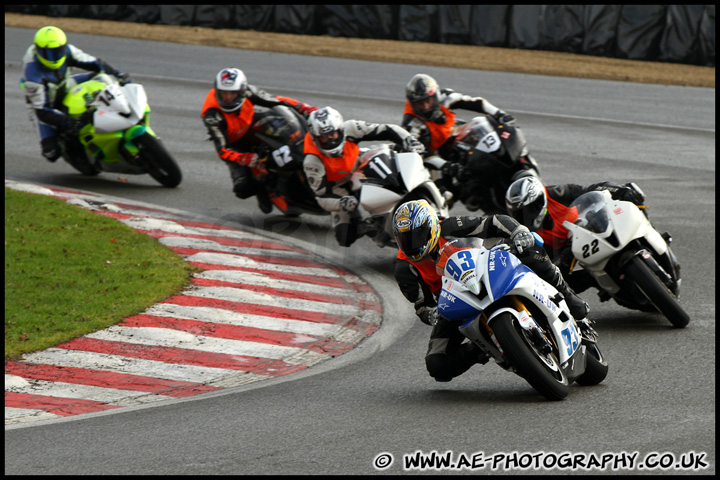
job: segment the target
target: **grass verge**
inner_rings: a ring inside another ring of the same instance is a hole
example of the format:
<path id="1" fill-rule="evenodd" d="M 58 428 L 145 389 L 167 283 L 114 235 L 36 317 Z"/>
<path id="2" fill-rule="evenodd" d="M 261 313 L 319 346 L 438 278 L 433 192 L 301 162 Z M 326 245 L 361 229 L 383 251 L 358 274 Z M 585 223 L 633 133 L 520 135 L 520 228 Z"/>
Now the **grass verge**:
<path id="1" fill-rule="evenodd" d="M 199 271 L 152 237 L 138 232 L 114 219 L 91 212 L 53 197 L 19 192 L 5 187 L 5 359 L 13 359 L 25 353 L 57 345 L 82 335 L 111 326 L 127 317 L 140 313 L 150 306 L 175 294 L 188 285 L 192 271 Z"/>

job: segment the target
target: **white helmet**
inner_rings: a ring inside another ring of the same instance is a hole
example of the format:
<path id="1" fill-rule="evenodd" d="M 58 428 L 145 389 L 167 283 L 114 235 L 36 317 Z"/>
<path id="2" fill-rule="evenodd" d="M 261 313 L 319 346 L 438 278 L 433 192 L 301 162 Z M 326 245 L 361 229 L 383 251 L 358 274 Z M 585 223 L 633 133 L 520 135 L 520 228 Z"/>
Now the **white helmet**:
<path id="1" fill-rule="evenodd" d="M 344 122 L 340 113 L 331 107 L 327 106 L 311 113 L 307 121 L 309 133 L 321 152 L 330 157 L 340 157 L 343 153 L 345 141 L 344 128 Z"/>
<path id="2" fill-rule="evenodd" d="M 547 212 L 547 199 L 545 188 L 539 179 L 534 176 L 525 176 L 515 181 L 509 186 L 505 197 L 506 207 L 510 216 L 533 231 L 540 228 Z"/>
<path id="3" fill-rule="evenodd" d="M 214 85 L 216 98 L 222 111 L 230 113 L 239 110 L 243 105 L 247 91 L 248 84 L 246 76 L 240 69 L 234 68 L 227 68 L 220 71 L 216 76 Z M 230 92 L 238 94 L 230 99 L 228 99 L 227 95 L 223 96 L 223 92 Z"/>

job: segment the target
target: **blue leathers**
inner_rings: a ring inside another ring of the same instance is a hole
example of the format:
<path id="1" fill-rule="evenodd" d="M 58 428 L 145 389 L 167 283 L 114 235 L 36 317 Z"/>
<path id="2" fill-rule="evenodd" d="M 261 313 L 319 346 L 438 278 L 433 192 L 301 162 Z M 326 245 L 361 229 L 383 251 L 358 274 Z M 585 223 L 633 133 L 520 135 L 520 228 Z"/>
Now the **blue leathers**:
<path id="1" fill-rule="evenodd" d="M 36 47 L 33 43 L 28 49 L 23 58 L 23 77 L 20 81 L 26 97 L 26 102 L 30 110 L 30 118 L 34 123 L 36 118 L 44 156 L 51 161 L 55 161 L 61 154 L 56 139 L 59 130 L 73 132 L 80 129 L 79 120 L 71 118 L 59 108 L 62 98 L 63 92 L 59 92 L 62 82 L 67 79 L 65 88 L 69 89 L 74 85 L 88 80 L 97 73 L 103 72 L 122 77 L 123 74 L 101 60 L 84 52 L 73 45 L 67 44 L 67 60 L 57 69 L 51 69 L 42 64 L 36 56 Z M 71 70 L 73 66 L 94 73 L 87 73 L 71 75 Z"/>

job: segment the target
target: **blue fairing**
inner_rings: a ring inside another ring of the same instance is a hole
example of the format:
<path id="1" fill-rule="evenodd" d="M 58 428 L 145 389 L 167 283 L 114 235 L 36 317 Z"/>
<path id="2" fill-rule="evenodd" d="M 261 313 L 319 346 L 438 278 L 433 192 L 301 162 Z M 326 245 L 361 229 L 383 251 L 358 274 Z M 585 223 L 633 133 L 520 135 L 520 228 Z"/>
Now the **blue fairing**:
<path id="1" fill-rule="evenodd" d="M 478 309 L 475 307 L 470 305 L 451 293 L 444 289 L 443 289 L 438 300 L 438 312 L 448 319 L 457 321 L 469 318 L 474 318 L 478 313 Z"/>
<path id="2" fill-rule="evenodd" d="M 516 256 L 507 251 L 499 249 L 492 249 L 489 254 L 488 261 L 488 277 L 490 282 L 493 299 L 497 299 L 506 295 L 509 291 L 513 289 L 518 280 L 527 273 L 533 273 L 530 269 L 521 263 Z"/>

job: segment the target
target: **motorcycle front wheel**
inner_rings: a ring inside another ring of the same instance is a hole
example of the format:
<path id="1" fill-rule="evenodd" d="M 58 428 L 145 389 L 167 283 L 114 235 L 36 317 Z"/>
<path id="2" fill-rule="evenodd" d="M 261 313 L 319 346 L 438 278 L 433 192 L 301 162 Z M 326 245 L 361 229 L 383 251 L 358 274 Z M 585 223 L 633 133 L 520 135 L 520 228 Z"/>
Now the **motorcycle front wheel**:
<path id="1" fill-rule="evenodd" d="M 579 384 L 584 386 L 595 385 L 600 383 L 606 378 L 608 371 L 608 364 L 605 357 L 595 343 L 586 342 L 588 343 L 584 343 L 586 347 L 586 368 L 584 373 L 574 380 Z"/>
<path id="2" fill-rule="evenodd" d="M 625 273 L 628 278 L 638 287 L 657 310 L 661 313 L 677 328 L 682 328 L 688 325 L 690 319 L 688 314 L 682 307 L 675 296 L 659 278 L 654 274 L 650 268 L 641 258 L 636 256 L 631 259 L 626 266 Z"/>
<path id="3" fill-rule="evenodd" d="M 179 185 L 182 179 L 182 174 L 180 168 L 157 138 L 148 133 L 144 133 L 135 140 L 140 150 L 140 156 L 145 167 L 153 178 L 165 187 L 173 188 Z"/>
<path id="4" fill-rule="evenodd" d="M 560 367 L 559 362 L 554 353 L 542 353 L 536 346 L 529 333 L 520 326 L 516 318 L 510 313 L 501 314 L 493 321 L 492 328 L 496 338 L 501 347 L 507 360 L 526 381 L 537 391 L 549 400 L 562 400 L 569 394 L 569 380 Z"/>

